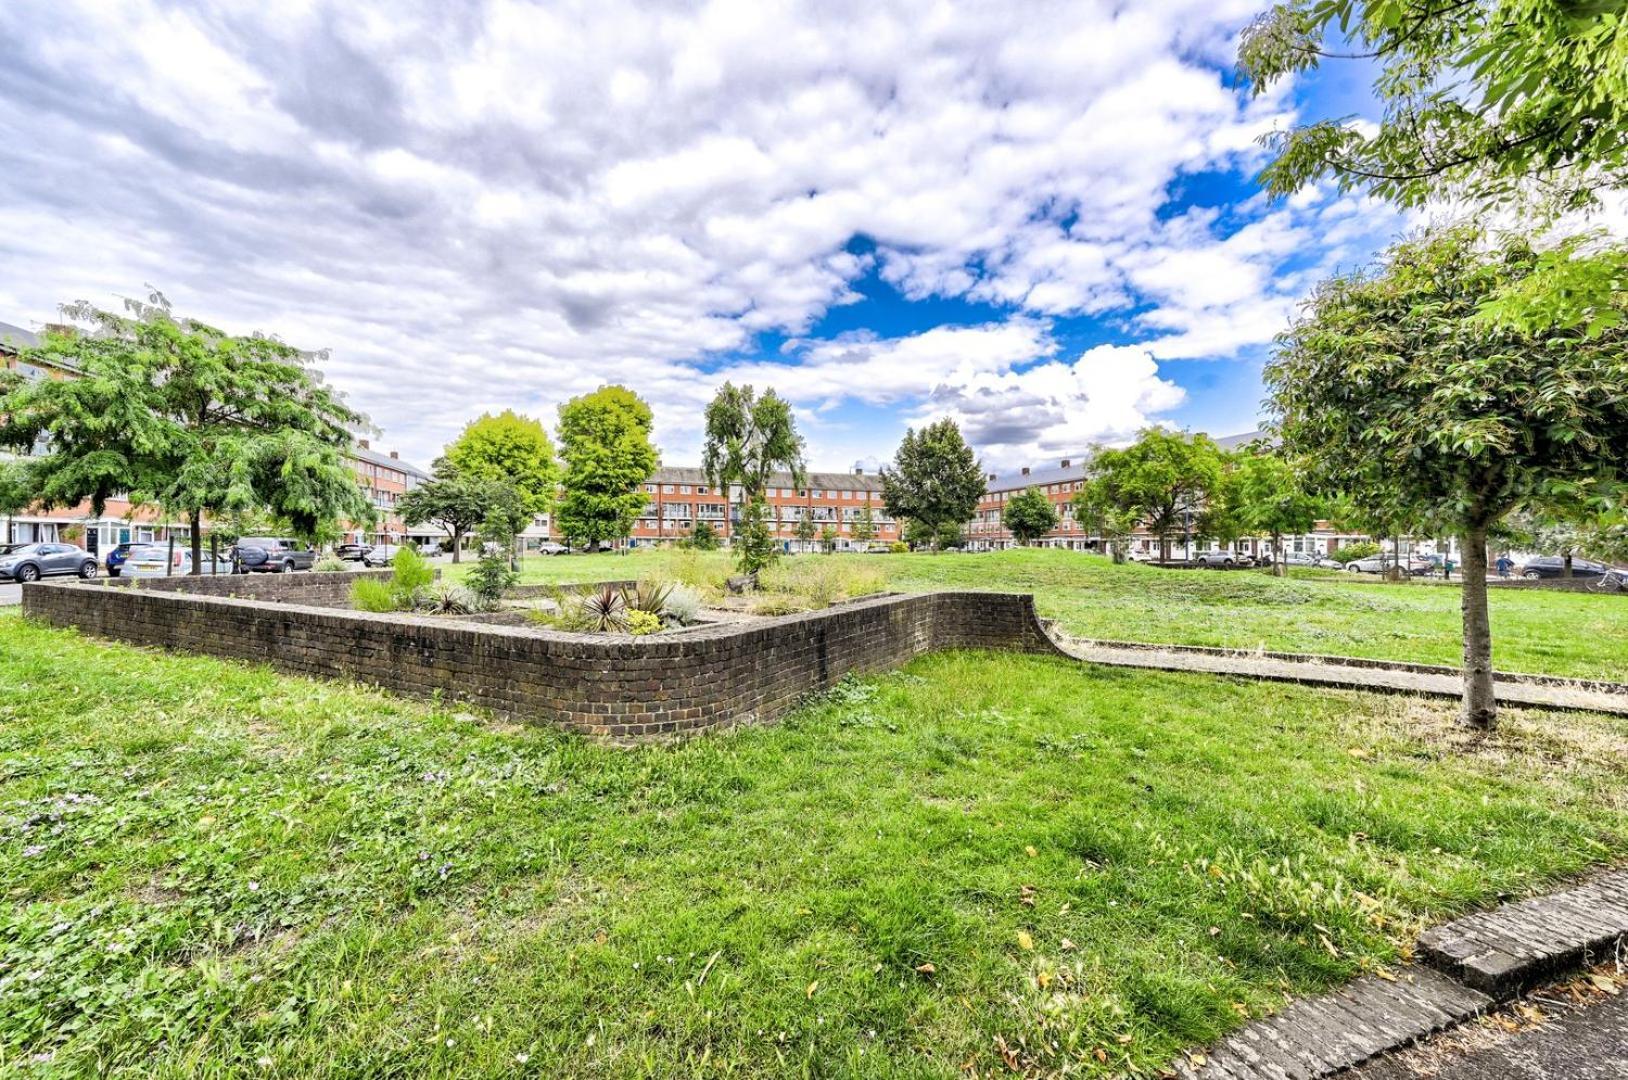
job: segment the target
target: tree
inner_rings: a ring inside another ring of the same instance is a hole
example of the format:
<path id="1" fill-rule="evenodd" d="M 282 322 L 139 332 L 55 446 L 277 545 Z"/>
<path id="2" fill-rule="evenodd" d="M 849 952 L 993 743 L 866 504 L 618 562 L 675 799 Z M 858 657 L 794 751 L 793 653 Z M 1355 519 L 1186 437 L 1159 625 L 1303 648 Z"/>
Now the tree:
<path id="1" fill-rule="evenodd" d="M 1236 464 L 1234 491 L 1237 499 L 1237 515 L 1245 530 L 1270 537 L 1273 547 L 1275 576 L 1284 576 L 1286 572 L 1286 553 L 1283 547 L 1283 536 L 1308 533 L 1316 526 L 1321 508 L 1318 500 L 1305 491 L 1295 470 L 1282 455 L 1270 450 L 1241 453 Z"/>
<path id="2" fill-rule="evenodd" d="M 1320 119 L 1269 137 L 1275 156 L 1261 177 L 1269 190 L 1284 195 L 1331 176 L 1341 185 L 1414 207 L 1441 196 L 1485 205 L 1536 192 L 1559 210 L 1592 205 L 1595 189 L 1628 186 L 1628 23 L 1620 3 L 1579 0 L 1488 0 L 1444 3 L 1439 0 L 1284 0 L 1247 29 L 1241 40 L 1238 64 L 1258 95 L 1290 75 L 1335 59 L 1372 60 L 1378 69 L 1373 88 L 1385 111 L 1378 127 L 1347 119 Z"/>
<path id="3" fill-rule="evenodd" d="M 500 481 L 484 480 L 462 475 L 443 458 L 434 463 L 432 477 L 407 492 L 398 500 L 397 509 L 406 524 L 412 526 L 431 521 L 447 532 L 451 540 L 454 564 L 460 562 L 463 537 L 486 520 L 488 509 L 494 500 L 503 498 L 502 489 L 513 492 L 513 488 Z"/>
<path id="4" fill-rule="evenodd" d="M 726 382 L 706 408 L 703 469 L 709 483 L 724 493 L 728 501 L 733 486 L 741 487 L 743 508 L 735 540 L 738 564 L 743 573 L 755 574 L 774 558 L 775 548 L 767 525 L 768 509 L 764 495 L 770 476 L 779 469 L 791 474 L 794 486 L 801 488 L 807 485 L 803 438 L 797 433 L 790 405 L 770 388 L 759 397 L 750 385 L 738 387 Z"/>
<path id="5" fill-rule="evenodd" d="M 460 474 L 471 479 L 503 481 L 511 485 L 521 496 L 523 505 L 531 516 L 546 513 L 554 504 L 558 475 L 553 446 L 543 425 L 535 419 L 506 410 L 496 415 L 485 414 L 469 424 L 444 453 L 445 460 Z"/>
<path id="6" fill-rule="evenodd" d="M 1187 435 L 1151 428 L 1142 432 L 1135 443 L 1123 448 L 1098 450 L 1090 459 L 1090 491 L 1104 512 L 1133 520 L 1158 538 L 1161 564 L 1168 561 L 1171 535 L 1191 531 L 1221 479 L 1221 451 L 1204 435 Z"/>
<path id="7" fill-rule="evenodd" d="M 1481 301 L 1535 270 L 1539 257 L 1525 240 L 1509 236 L 1489 240 L 1479 229 L 1460 226 L 1398 242 L 1375 269 L 1338 277 L 1320 286 L 1302 317 L 1281 336 L 1265 374 L 1274 429 L 1314 490 L 1346 495 L 1384 520 L 1456 533 L 1463 553 L 1464 722 L 1487 729 L 1496 721 L 1486 583 L 1488 533 L 1512 511 L 1584 491 L 1619 494 L 1628 455 L 1628 335 L 1620 327 L 1592 335 L 1577 329 L 1532 334 L 1490 324 L 1477 316 Z"/>
<path id="8" fill-rule="evenodd" d="M 821 545 L 827 554 L 835 552 L 839 537 L 838 531 L 834 525 L 828 524 L 821 528 L 820 533 Z"/>
<path id="9" fill-rule="evenodd" d="M 566 471 L 556 517 L 563 532 L 587 542 L 593 551 L 603 543 L 627 536 L 648 501 L 641 487 L 655 470 L 660 456 L 649 440 L 654 418 L 648 405 L 632 391 L 612 384 L 560 405 L 558 434 Z"/>
<path id="10" fill-rule="evenodd" d="M 795 527 L 794 533 L 803 550 L 807 550 L 808 545 L 813 541 L 816 535 L 816 528 L 810 510 L 803 510 Z"/>
<path id="11" fill-rule="evenodd" d="M 1076 519 L 1091 532 L 1104 540 L 1113 563 L 1122 564 L 1126 561 L 1125 544 L 1135 530 L 1137 520 L 1133 512 L 1122 510 L 1108 498 L 1109 487 L 1100 481 L 1087 479 L 1071 498 Z"/>
<path id="12" fill-rule="evenodd" d="M 1284 78 L 1332 59 L 1353 59 L 1377 66 L 1374 90 L 1385 111 L 1378 126 L 1354 118 L 1322 119 L 1265 137 L 1275 156 L 1260 177 L 1273 194 L 1286 195 L 1331 176 L 1342 189 L 1362 191 L 1412 208 L 1438 198 L 1484 211 L 1515 202 L 1546 215 L 1598 205 L 1597 192 L 1628 186 L 1628 23 L 1622 2 L 1581 0 L 1489 0 L 1445 3 L 1440 0 L 1284 0 L 1246 30 L 1240 42 L 1239 67 L 1258 95 Z M 1524 281 L 1482 299 L 1485 315 L 1535 333 L 1547 325 L 1598 327 L 1619 316 L 1612 296 L 1628 289 L 1628 261 L 1614 245 L 1576 236 L 1554 247 Z"/>
<path id="13" fill-rule="evenodd" d="M 971 520 L 986 489 L 984 470 L 953 419 L 945 418 L 924 427 L 919 433 L 908 428 L 891 466 L 881 469 L 884 507 L 891 516 L 921 523 L 934 540 L 945 525 L 955 526 L 958 534 L 961 523 Z"/>
<path id="14" fill-rule="evenodd" d="M 1004 524 L 1021 545 L 1026 546 L 1056 527 L 1058 520 L 1057 514 L 1049 499 L 1036 487 L 1031 486 L 1007 500 L 1003 513 Z"/>
<path id="15" fill-rule="evenodd" d="M 868 503 L 861 510 L 852 527 L 852 539 L 861 545 L 868 545 L 877 535 L 876 525 L 874 515 Z"/>
<path id="16" fill-rule="evenodd" d="M 63 306 L 63 315 L 84 327 L 46 333 L 41 346 L 23 351 L 23 357 L 75 372 L 74 378 L 11 382 L 0 400 L 0 445 L 27 447 L 47 435 L 49 451 L 26 466 L 35 499 L 46 507 L 75 505 L 87 499 L 98 516 L 115 493 L 127 493 L 134 503 L 153 502 L 188 517 L 194 573 L 201 573 L 204 518 L 259 507 L 284 520 L 305 538 L 318 539 L 339 518 L 371 522 L 375 513 L 344 456 L 352 441 L 351 429 L 363 422 L 309 367 L 310 357 L 272 337 L 230 335 L 198 321 L 175 317 L 163 295 L 154 293 L 148 302 L 126 301 L 127 317 L 80 303 Z"/>
<path id="17" fill-rule="evenodd" d="M 698 521 L 695 525 L 689 538 L 691 546 L 696 550 L 707 551 L 717 550 L 719 543 L 717 535 L 710 523 L 706 521 Z"/>
<path id="18" fill-rule="evenodd" d="M 13 529 L 12 518 L 25 510 L 34 502 L 25 464 L 20 461 L 0 460 L 0 515 L 6 519 L 4 542 L 12 543 Z"/>
<path id="19" fill-rule="evenodd" d="M 480 486 L 485 512 L 479 526 L 481 544 L 476 566 L 467 577 L 468 585 L 485 609 L 495 607 L 505 591 L 514 585 L 519 576 L 512 563 L 515 540 L 532 516 L 525 497 L 517 487 L 503 480 L 473 479 L 468 482 Z"/>

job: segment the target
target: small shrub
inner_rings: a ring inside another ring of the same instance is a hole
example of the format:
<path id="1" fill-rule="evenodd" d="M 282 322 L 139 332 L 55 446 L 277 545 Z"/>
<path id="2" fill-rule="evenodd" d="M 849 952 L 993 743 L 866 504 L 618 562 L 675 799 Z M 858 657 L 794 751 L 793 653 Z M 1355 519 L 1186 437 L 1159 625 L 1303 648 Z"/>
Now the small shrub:
<path id="1" fill-rule="evenodd" d="M 494 607 L 501 599 L 504 593 L 518 581 L 519 575 L 511 569 L 507 556 L 499 553 L 483 553 L 466 579 L 469 588 L 484 607 Z"/>
<path id="2" fill-rule="evenodd" d="M 640 611 L 659 616 L 665 608 L 666 602 L 674 587 L 673 583 L 649 579 L 641 579 L 633 588 L 624 590 L 624 601 L 629 611 Z"/>
<path id="3" fill-rule="evenodd" d="M 703 606 L 702 596 L 696 589 L 680 584 L 674 584 L 667 595 L 662 614 L 679 625 L 690 625 L 697 621 Z"/>
<path id="4" fill-rule="evenodd" d="M 792 614 L 807 610 L 807 606 L 799 602 L 796 597 L 786 594 L 763 594 L 753 600 L 751 609 L 754 614 L 765 616 L 775 616 Z"/>
<path id="5" fill-rule="evenodd" d="M 627 625 L 627 607 L 622 591 L 614 585 L 606 584 L 597 586 L 580 598 L 579 607 L 589 630 L 602 633 L 623 631 Z"/>
<path id="6" fill-rule="evenodd" d="M 692 533 L 688 540 L 690 546 L 699 551 L 710 551 L 717 550 L 719 546 L 719 539 L 711 524 L 705 521 L 701 521 L 696 524 Z"/>
<path id="7" fill-rule="evenodd" d="M 374 612 L 389 612 L 398 610 L 397 592 L 391 583 L 374 578 L 361 578 L 354 583 L 352 589 L 352 606 L 359 610 Z"/>
<path id="8" fill-rule="evenodd" d="M 646 635 L 655 633 L 660 631 L 662 627 L 661 617 L 656 613 L 639 609 L 628 610 L 625 621 L 627 632 L 634 635 Z"/>
<path id="9" fill-rule="evenodd" d="M 1331 554 L 1331 558 L 1343 564 L 1347 564 L 1356 560 L 1380 554 L 1382 549 L 1380 544 L 1370 541 L 1358 541 L 1341 547 Z"/>
<path id="10" fill-rule="evenodd" d="M 327 555 L 315 562 L 312 568 L 313 572 L 345 572 L 347 567 L 344 561 L 332 555 Z"/>
<path id="11" fill-rule="evenodd" d="M 417 605 L 419 610 L 437 614 L 469 614 L 485 610 L 479 598 L 472 590 L 456 584 L 439 583 L 418 594 Z"/>
<path id="12" fill-rule="evenodd" d="M 435 579 L 435 572 L 416 549 L 404 545 L 392 560 L 394 585 L 405 598 L 415 596 L 419 591 L 428 587 Z"/>
<path id="13" fill-rule="evenodd" d="M 909 552 L 909 545 L 901 541 L 896 540 L 890 543 L 888 547 L 889 552 L 895 554 L 905 554 Z"/>

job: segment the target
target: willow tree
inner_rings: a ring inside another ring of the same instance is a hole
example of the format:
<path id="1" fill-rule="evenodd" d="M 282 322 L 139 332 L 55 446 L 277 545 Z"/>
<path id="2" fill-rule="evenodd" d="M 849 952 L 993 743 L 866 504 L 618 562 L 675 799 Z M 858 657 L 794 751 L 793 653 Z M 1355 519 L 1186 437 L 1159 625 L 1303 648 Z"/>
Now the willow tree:
<path id="1" fill-rule="evenodd" d="M 1507 236 L 1491 239 L 1470 226 L 1424 234 L 1391 247 L 1377 267 L 1324 282 L 1291 328 L 1281 335 L 1265 374 L 1274 431 L 1313 485 L 1344 494 L 1381 520 L 1423 522 L 1457 534 L 1463 553 L 1463 721 L 1488 730 L 1496 718 L 1486 577 L 1488 533 L 1513 511 L 1582 492 L 1619 493 L 1628 461 L 1628 332 L 1554 328 L 1540 334 L 1493 324 L 1478 313 L 1484 301 L 1534 272 L 1540 257 L 1524 239 Z"/>
<path id="2" fill-rule="evenodd" d="M 774 546 L 768 523 L 765 493 L 770 476 L 778 470 L 790 473 L 795 487 L 807 487 L 803 440 L 797 432 L 790 404 L 770 389 L 758 396 L 751 385 L 739 386 L 726 382 L 705 409 L 703 469 L 709 484 L 724 492 L 727 503 L 732 487 L 740 487 L 742 508 L 734 539 L 738 564 L 743 573 L 754 574 L 774 558 Z"/>
<path id="3" fill-rule="evenodd" d="M 332 532 L 336 520 L 371 521 L 375 514 L 345 456 L 361 418 L 324 384 L 310 365 L 312 356 L 269 336 L 233 336 L 198 321 L 174 316 L 161 294 L 147 302 L 127 301 L 125 316 L 77 302 L 61 309 L 74 328 L 46 332 L 40 346 L 22 351 L 22 357 L 68 373 L 68 378 L 27 381 L 0 395 L 0 445 L 29 446 L 45 436 L 48 450 L 29 460 L 26 473 L 35 498 L 46 507 L 88 503 L 98 517 L 114 494 L 127 493 L 134 502 L 155 502 L 189 521 L 194 574 L 202 564 L 202 527 L 207 517 L 261 508 L 312 540 Z"/>

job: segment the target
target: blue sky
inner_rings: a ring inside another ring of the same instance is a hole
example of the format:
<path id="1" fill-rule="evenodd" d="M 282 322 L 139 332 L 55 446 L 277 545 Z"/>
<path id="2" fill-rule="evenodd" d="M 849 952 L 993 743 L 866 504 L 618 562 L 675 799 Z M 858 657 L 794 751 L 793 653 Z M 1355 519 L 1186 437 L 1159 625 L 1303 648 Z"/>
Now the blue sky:
<path id="1" fill-rule="evenodd" d="M 67 299 L 110 304 L 156 285 L 187 315 L 329 351 L 321 368 L 377 426 L 376 443 L 424 463 L 479 412 L 512 407 L 552 422 L 558 403 L 610 381 L 628 385 L 651 401 L 666 462 L 694 461 L 700 408 L 724 379 L 774 386 L 793 401 L 817 467 L 887 460 L 907 425 L 952 415 L 996 469 L 1072 455 L 1155 422 L 1231 434 L 1256 423 L 1268 344 L 1318 277 L 1367 260 L 1399 227 L 1390 209 L 1322 188 L 1270 205 L 1254 187 L 1259 135 L 1308 114 L 1368 113 L 1367 70 L 1342 64 L 1254 99 L 1233 85 L 1235 35 L 1263 5 L 1253 0 L 1175 0 L 1131 7 L 1087 0 L 1007 5 L 709 0 L 686 6 L 624 2 L 294 3 L 270 12 L 214 2 L 19 0 L 7 5 L 0 59 L 0 320 L 37 328 Z"/>

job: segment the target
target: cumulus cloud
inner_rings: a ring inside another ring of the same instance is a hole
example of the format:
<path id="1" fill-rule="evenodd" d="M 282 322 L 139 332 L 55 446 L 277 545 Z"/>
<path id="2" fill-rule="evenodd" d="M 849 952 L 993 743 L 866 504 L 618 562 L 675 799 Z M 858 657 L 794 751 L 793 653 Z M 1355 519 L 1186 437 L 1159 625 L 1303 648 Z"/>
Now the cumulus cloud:
<path id="1" fill-rule="evenodd" d="M 1246 100 L 1223 77 L 1234 35 L 1256 0 L 1167 0 L 1157 5 L 1055 0 L 1019 5 L 713 0 L 684 6 L 623 0 L 240 4 L 211 0 L 11 0 L 0 46 L 0 319 L 38 323 L 67 298 L 106 302 L 152 281 L 188 312 L 235 329 L 269 329 L 302 346 L 333 349 L 327 375 L 411 457 L 427 462 L 473 413 L 510 406 L 551 417 L 555 404 L 607 381 L 625 382 L 651 399 L 668 461 L 692 457 L 699 408 L 724 377 L 776 385 L 799 405 L 820 463 L 891 452 L 896 429 L 858 436 L 833 418 L 842 405 L 886 408 L 905 418 L 950 411 L 998 455 L 1077 448 L 1079 441 L 1126 433 L 1181 401 L 1157 359 L 1229 355 L 1274 333 L 1305 287 L 1305 250 L 1321 232 L 1348 228 L 1356 252 L 1376 221 L 1369 208 L 1325 192 L 1231 220 L 1214 211 L 1165 212 L 1181 177 L 1254 168 L 1257 136 L 1289 115 L 1281 95 Z M 882 334 L 815 335 L 822 317 L 862 298 L 857 286 L 873 273 L 911 299 L 956 298 L 994 306 L 993 322 Z M 1116 318 L 1130 347 L 1061 359 L 1049 320 L 1086 315 Z M 786 349 L 762 356 L 761 333 L 788 338 Z"/>

